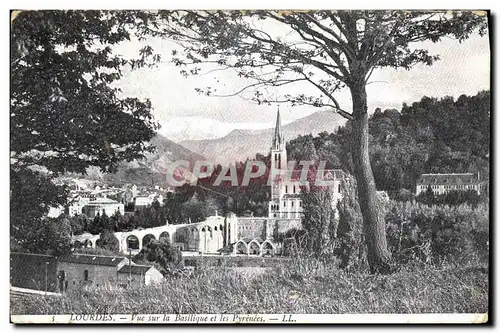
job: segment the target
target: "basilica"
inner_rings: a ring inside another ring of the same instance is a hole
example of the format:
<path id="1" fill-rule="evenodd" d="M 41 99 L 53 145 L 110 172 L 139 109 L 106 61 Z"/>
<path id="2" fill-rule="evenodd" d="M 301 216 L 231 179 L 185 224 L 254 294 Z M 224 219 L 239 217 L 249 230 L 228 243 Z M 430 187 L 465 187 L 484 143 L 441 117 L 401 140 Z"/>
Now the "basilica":
<path id="1" fill-rule="evenodd" d="M 286 143 L 281 124 L 280 113 L 278 108 L 275 130 L 271 148 L 271 165 L 270 169 L 271 185 L 271 199 L 269 203 L 268 216 L 271 219 L 300 219 L 303 211 L 302 202 L 300 195 L 302 187 L 308 188 L 307 184 L 301 183 L 301 170 L 286 170 L 288 166 Z M 342 170 L 335 169 L 333 170 L 326 170 L 322 171 L 321 179 L 330 181 L 328 186 L 334 199 L 331 205 L 335 205 L 341 198 L 341 182 L 344 175 Z"/>

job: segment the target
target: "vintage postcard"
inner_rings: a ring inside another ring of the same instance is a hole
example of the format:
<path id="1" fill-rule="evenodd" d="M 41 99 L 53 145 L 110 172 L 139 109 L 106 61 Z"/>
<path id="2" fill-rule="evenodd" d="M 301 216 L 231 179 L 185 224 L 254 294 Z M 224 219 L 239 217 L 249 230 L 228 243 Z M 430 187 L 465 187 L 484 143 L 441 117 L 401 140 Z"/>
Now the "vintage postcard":
<path id="1" fill-rule="evenodd" d="M 331 323 L 488 323 L 490 296 L 490 50 L 489 11 L 480 10 L 329 10 L 11 10 L 10 18 L 10 319 L 13 324 L 36 323 L 266 324 Z"/>

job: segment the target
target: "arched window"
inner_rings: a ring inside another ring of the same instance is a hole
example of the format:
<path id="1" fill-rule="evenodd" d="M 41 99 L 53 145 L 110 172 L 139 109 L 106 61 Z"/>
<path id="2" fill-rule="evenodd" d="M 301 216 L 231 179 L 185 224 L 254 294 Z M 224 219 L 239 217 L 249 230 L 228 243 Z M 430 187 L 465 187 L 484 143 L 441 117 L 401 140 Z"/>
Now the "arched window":
<path id="1" fill-rule="evenodd" d="M 168 232 L 164 231 L 166 232 L 162 232 L 159 237 L 159 240 L 166 239 L 170 240 L 170 236 Z"/>
<path id="2" fill-rule="evenodd" d="M 242 239 L 235 244 L 236 249 L 236 253 L 239 254 L 248 254 L 248 246 Z"/>
<path id="3" fill-rule="evenodd" d="M 259 255 L 261 251 L 260 248 L 260 244 L 256 241 L 254 240 L 250 242 L 248 246 L 249 254 L 252 255 Z"/>
<path id="4" fill-rule="evenodd" d="M 139 249 L 139 239 L 135 236 L 133 235 L 129 235 L 126 240 L 128 249 L 137 250 Z"/>
<path id="5" fill-rule="evenodd" d="M 275 253 L 275 249 L 273 245 L 270 241 L 267 240 L 262 244 L 261 249 L 263 255 L 274 255 Z"/>
<path id="6" fill-rule="evenodd" d="M 156 238 L 155 236 L 151 234 L 148 234 L 143 237 L 142 242 L 143 247 L 147 245 L 149 243 L 157 239 Z"/>

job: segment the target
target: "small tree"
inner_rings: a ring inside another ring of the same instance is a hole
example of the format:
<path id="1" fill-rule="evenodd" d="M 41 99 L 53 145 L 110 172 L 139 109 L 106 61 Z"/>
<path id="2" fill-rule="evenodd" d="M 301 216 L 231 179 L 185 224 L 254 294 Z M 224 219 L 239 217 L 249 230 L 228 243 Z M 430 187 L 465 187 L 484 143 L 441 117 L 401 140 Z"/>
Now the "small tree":
<path id="1" fill-rule="evenodd" d="M 338 217 L 337 240 L 336 245 L 335 254 L 340 260 L 340 267 L 344 269 L 348 269 L 352 267 L 359 267 L 362 263 L 364 256 L 363 235 L 362 231 L 363 221 L 360 207 L 357 200 L 355 179 L 347 178 L 341 183 L 342 195 L 342 199 L 337 203 Z"/>
<path id="2" fill-rule="evenodd" d="M 417 201 L 423 203 L 427 205 L 431 205 L 435 203 L 436 198 L 431 186 L 429 184 L 425 192 L 419 194 L 416 198 Z"/>
<path id="3" fill-rule="evenodd" d="M 45 219 L 35 220 L 30 229 L 26 231 L 23 237 L 16 238 L 13 248 L 19 248 L 19 250 L 35 253 L 54 255 L 62 255 L 70 252 L 71 248 L 71 238 L 69 221 L 65 218 L 43 218 Z M 14 237 L 10 239 L 14 242 Z"/>
<path id="4" fill-rule="evenodd" d="M 167 272 L 182 267 L 182 254 L 180 250 L 172 246 L 168 238 L 162 238 L 159 240 L 154 240 L 145 245 L 141 251 L 134 259 L 141 261 L 145 260 L 157 263 L 162 269 L 162 270 Z"/>
<path id="5" fill-rule="evenodd" d="M 103 229 L 104 229 L 101 218 L 100 213 L 97 213 L 94 218 L 91 222 L 89 228 L 88 232 L 94 235 L 100 234 Z"/>
<path id="6" fill-rule="evenodd" d="M 326 255 L 333 252 L 333 244 L 337 227 L 337 222 L 335 218 L 335 211 L 334 200 L 331 189 L 324 187 L 318 187 L 313 185 L 308 189 L 303 189 L 301 193 L 303 208 L 302 226 L 307 234 L 307 239 L 306 246 L 308 250 L 318 256 Z"/>
<path id="7" fill-rule="evenodd" d="M 112 230 L 108 229 L 104 229 L 100 234 L 100 238 L 96 241 L 96 245 L 101 248 L 108 251 L 116 253 L 120 252 L 119 251 L 119 242 L 117 238 L 115 236 Z"/>

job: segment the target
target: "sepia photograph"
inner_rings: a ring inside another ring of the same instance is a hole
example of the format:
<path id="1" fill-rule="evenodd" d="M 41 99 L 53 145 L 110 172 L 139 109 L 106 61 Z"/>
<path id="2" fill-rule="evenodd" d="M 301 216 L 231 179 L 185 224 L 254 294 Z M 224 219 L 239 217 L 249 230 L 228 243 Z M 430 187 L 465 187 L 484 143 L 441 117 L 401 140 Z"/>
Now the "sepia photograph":
<path id="1" fill-rule="evenodd" d="M 9 176 L 10 227 L 9 308 L 11 324 L 201 324 L 440 323 L 486 324 L 491 322 L 490 267 L 491 49 L 491 13 L 487 10 L 337 10 L 116 9 L 10 10 Z"/>

